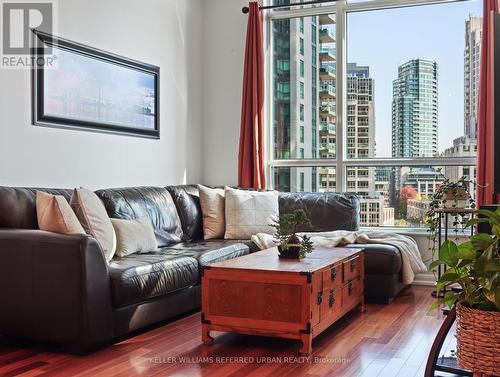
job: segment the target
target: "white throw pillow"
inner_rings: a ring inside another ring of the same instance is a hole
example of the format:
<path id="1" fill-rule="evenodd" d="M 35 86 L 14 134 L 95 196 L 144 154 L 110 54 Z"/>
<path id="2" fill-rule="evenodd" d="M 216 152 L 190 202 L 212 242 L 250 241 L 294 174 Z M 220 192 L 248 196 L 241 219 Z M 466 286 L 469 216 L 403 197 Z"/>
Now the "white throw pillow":
<path id="1" fill-rule="evenodd" d="M 83 188 L 76 188 L 73 192 L 70 202 L 72 208 L 86 233 L 94 237 L 99 243 L 104 254 L 106 261 L 109 262 L 114 256 L 116 248 L 116 235 L 112 223 L 100 198 L 93 191 Z"/>
<path id="2" fill-rule="evenodd" d="M 202 185 L 198 185 L 200 203 L 203 219 L 204 240 L 213 239 L 220 239 L 224 237 L 225 229 L 225 206 L 224 189 L 207 187 Z"/>
<path id="3" fill-rule="evenodd" d="M 226 226 L 225 239 L 250 239 L 253 234 L 262 233 L 274 234 L 276 229 L 269 225 L 274 222 L 279 214 L 278 195 L 278 191 L 270 191 L 262 192 L 234 189 L 229 187 L 225 187 L 225 216 Z"/>
<path id="4" fill-rule="evenodd" d="M 115 255 L 119 257 L 124 257 L 131 254 L 138 253 L 147 253 L 157 249 L 158 246 L 151 221 L 148 217 L 144 217 L 133 220 L 128 220 L 111 218 L 111 221 L 116 234 L 117 242 L 116 251 Z"/>

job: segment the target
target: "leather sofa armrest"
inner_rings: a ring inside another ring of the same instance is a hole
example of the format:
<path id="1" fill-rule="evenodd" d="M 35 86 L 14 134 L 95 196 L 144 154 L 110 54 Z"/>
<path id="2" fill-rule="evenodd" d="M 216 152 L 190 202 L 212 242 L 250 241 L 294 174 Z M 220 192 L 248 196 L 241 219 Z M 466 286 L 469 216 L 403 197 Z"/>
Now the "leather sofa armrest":
<path id="1" fill-rule="evenodd" d="M 0 334 L 49 342 L 77 349 L 85 348 L 102 343 L 113 338 L 113 315 L 108 268 L 99 244 L 95 239 L 87 235 L 76 234 L 66 235 L 36 230 L 10 229 L 0 229 L 0 300 L 2 308 L 0 312 Z"/>

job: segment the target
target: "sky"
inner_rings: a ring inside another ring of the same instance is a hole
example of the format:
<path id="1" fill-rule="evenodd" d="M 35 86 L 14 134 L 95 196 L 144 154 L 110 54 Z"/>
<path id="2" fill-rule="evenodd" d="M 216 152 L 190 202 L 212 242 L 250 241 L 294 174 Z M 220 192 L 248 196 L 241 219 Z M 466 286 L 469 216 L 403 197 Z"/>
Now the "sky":
<path id="1" fill-rule="evenodd" d="M 349 13 L 347 17 L 347 37 L 348 61 L 370 66 L 370 75 L 375 82 L 376 142 L 376 157 L 391 157 L 391 117 L 392 83 L 397 77 L 398 66 L 411 59 L 418 58 L 426 58 L 436 61 L 438 65 L 438 89 L 439 93 L 438 120 L 438 131 L 439 152 L 452 145 L 453 139 L 463 135 L 463 84 L 463 55 L 465 44 L 465 21 L 469 15 L 482 16 L 482 0 L 472 0 L 463 2 L 375 11 Z"/>

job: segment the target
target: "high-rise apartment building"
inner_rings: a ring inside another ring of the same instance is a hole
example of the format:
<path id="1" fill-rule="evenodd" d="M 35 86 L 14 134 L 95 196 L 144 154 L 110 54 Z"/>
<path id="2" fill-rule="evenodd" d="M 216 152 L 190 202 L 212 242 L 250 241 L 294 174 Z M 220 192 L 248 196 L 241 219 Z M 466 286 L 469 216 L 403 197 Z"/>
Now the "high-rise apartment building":
<path id="1" fill-rule="evenodd" d="M 413 59 L 398 67 L 398 78 L 393 81 L 392 120 L 392 156 L 397 158 L 430 157 L 437 155 L 438 149 L 438 77 L 437 62 L 425 59 Z"/>
<path id="2" fill-rule="evenodd" d="M 374 158 L 376 146 L 375 141 L 375 85 L 368 66 L 360 66 L 355 63 L 347 63 L 347 157 L 352 158 Z M 388 207 L 386 198 L 382 193 L 381 187 L 388 188 L 388 182 L 377 181 L 378 176 L 375 167 L 348 167 L 346 173 L 347 191 L 356 192 L 361 201 L 360 222 L 362 226 L 394 225 L 394 212 L 393 208 Z"/>
<path id="3" fill-rule="evenodd" d="M 469 15 L 469 19 L 465 23 L 465 38 L 464 61 L 464 135 L 474 141 L 477 137 L 477 116 L 480 68 L 481 41 L 482 31 L 482 17 L 474 16 Z"/>
<path id="4" fill-rule="evenodd" d="M 438 71 L 436 62 L 421 58 L 411 60 L 398 67 L 398 78 L 393 81 L 392 118 L 392 157 L 399 158 L 433 157 L 438 154 Z M 395 168 L 390 185 L 393 193 L 389 199 L 391 205 L 396 208 L 396 217 L 411 222 L 420 221 L 407 216 L 407 205 L 404 201 L 403 190 L 411 189 L 414 185 L 420 188 L 420 179 L 426 174 L 434 174 L 434 168 L 428 167 L 423 169 Z M 416 177 L 414 184 L 410 184 L 402 177 L 410 174 Z"/>
<path id="5" fill-rule="evenodd" d="M 464 61 L 464 136 L 458 137 L 453 141 L 453 145 L 444 151 L 444 156 L 449 157 L 473 157 L 477 155 L 477 119 L 480 60 L 482 29 L 482 17 L 474 16 L 469 15 L 469 19 L 465 21 L 465 38 Z M 453 166 L 447 168 L 445 172 L 446 178 L 452 181 L 456 181 L 462 177 L 465 176 L 474 181 L 476 177 L 476 166 Z M 474 192 L 473 182 L 471 184 L 470 191 Z"/>
<path id="6" fill-rule="evenodd" d="M 319 60 L 320 64 L 319 71 L 319 99 L 320 103 L 319 114 L 320 123 L 318 136 L 319 140 L 318 158 L 336 158 L 336 128 L 337 124 L 336 120 L 336 55 L 334 31 L 335 31 L 335 21 L 332 15 L 323 15 L 319 17 L 320 27 L 320 40 Z M 337 187 L 335 167 L 323 167 L 318 169 L 319 184 L 318 191 L 336 191 Z"/>
<path id="7" fill-rule="evenodd" d="M 317 81 L 317 58 L 316 47 L 318 42 L 317 17 L 286 19 L 273 22 L 274 56 L 273 66 L 275 79 L 274 96 L 274 118 L 275 158 L 282 159 L 300 159 L 316 157 L 317 143 L 317 106 L 315 102 Z M 315 190 L 316 181 L 312 180 L 310 168 L 276 170 L 275 175 L 275 186 L 279 189 L 285 191 L 311 191 Z"/>
<path id="8" fill-rule="evenodd" d="M 315 16 L 273 21 L 273 33 L 274 55 L 273 61 L 274 77 L 274 106 L 273 110 L 274 153 L 276 159 L 307 159 L 321 157 L 335 157 L 336 94 L 335 79 L 335 56 L 334 17 L 329 15 Z M 275 169 L 275 188 L 284 191 L 317 191 L 320 179 L 317 168 L 305 167 Z"/>
<path id="9" fill-rule="evenodd" d="M 359 66 L 355 63 L 347 63 L 347 158 L 375 158 L 375 141 L 374 80 L 370 76 L 369 66 Z M 373 226 L 386 225 L 391 222 L 390 214 L 384 214 L 384 209 L 386 205 L 384 198 L 376 193 L 376 171 L 374 167 L 348 167 L 346 171 L 347 190 L 358 194 L 361 201 L 360 222 L 362 226 Z"/>

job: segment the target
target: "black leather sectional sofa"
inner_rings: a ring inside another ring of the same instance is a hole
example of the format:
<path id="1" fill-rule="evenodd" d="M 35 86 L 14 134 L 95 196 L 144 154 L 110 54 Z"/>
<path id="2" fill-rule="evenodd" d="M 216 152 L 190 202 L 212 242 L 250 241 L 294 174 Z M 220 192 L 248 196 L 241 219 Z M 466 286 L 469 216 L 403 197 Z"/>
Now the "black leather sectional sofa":
<path id="1" fill-rule="evenodd" d="M 203 240 L 202 218 L 197 187 L 190 186 L 142 187 L 97 190 L 97 194 L 102 200 L 110 217 L 128 219 L 149 216 L 154 227 L 159 249 L 146 254 L 136 254 L 123 258 L 115 258 L 107 264 L 95 239 L 87 235 L 64 235 L 37 230 L 35 192 L 39 190 L 62 195 L 69 200 L 72 190 L 0 187 L 0 335 L 37 340 L 63 346 L 67 350 L 80 351 L 104 344 L 134 331 L 169 319 L 200 307 L 200 278 L 204 267 L 214 262 L 242 256 L 256 249 L 249 240 Z M 297 208 L 303 208 L 310 215 L 314 231 L 355 230 L 359 229 L 359 200 L 355 195 L 344 193 L 279 193 L 280 213 L 287 213 Z M 365 291 L 367 301 L 389 303 L 404 287 L 401 280 L 401 253 L 390 245 L 365 245 Z"/>

